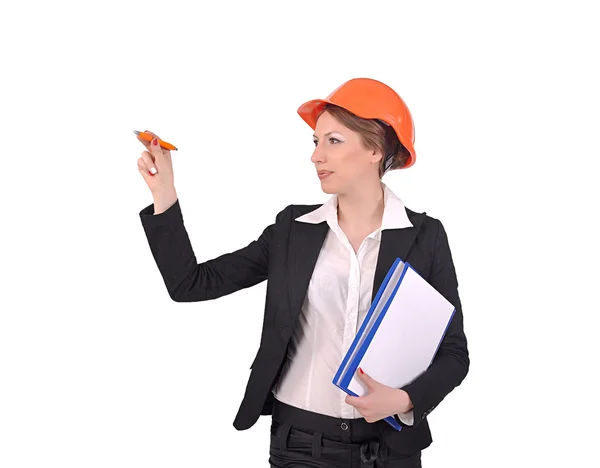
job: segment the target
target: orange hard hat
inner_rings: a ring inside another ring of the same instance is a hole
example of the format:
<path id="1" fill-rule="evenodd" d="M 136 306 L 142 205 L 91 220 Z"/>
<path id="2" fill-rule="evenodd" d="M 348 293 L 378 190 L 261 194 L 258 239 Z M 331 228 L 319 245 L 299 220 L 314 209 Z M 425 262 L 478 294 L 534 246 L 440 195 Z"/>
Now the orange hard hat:
<path id="1" fill-rule="evenodd" d="M 314 130 L 316 125 L 317 117 L 325 104 L 334 104 L 347 110 L 359 117 L 366 119 L 377 119 L 385 123 L 393 128 L 399 140 L 410 154 L 409 159 L 402 169 L 412 166 L 416 160 L 416 154 L 414 148 L 415 135 L 413 119 L 408 108 L 403 100 L 392 88 L 377 80 L 366 78 L 355 78 L 347 81 L 336 89 L 324 99 L 314 99 L 306 102 L 299 107 L 297 111 L 304 121 Z"/>

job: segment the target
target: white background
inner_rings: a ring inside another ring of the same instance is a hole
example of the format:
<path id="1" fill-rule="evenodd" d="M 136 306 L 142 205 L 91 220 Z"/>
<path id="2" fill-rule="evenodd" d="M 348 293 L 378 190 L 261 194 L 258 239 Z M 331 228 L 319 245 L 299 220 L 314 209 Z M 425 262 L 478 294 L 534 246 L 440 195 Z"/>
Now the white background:
<path id="1" fill-rule="evenodd" d="M 267 466 L 270 418 L 263 417 L 247 432 L 232 427 L 259 342 L 266 283 L 212 302 L 182 304 L 171 301 L 153 259 L 137 213 L 153 201 L 135 163 L 144 149 L 131 131 L 149 129 L 180 148 L 173 154 L 176 184 L 185 222 L 199 262 L 248 245 L 289 204 L 321 203 L 326 199 L 311 163 L 312 131 L 295 112 L 301 102 L 325 96 L 350 77 L 372 77 L 392 86 L 406 101 L 415 119 L 417 164 L 408 170 L 389 173 L 383 179 L 411 209 L 439 218 L 446 227 L 457 271 L 472 362 L 469 376 L 429 416 L 434 442 L 423 454 L 424 467 L 597 466 L 598 389 L 598 231 L 599 89 L 597 16 L 591 2 L 384 2 L 312 1 L 290 2 L 4 2 L 0 10 L 0 135 L 2 140 L 0 374 L 0 464 L 3 468 Z"/>

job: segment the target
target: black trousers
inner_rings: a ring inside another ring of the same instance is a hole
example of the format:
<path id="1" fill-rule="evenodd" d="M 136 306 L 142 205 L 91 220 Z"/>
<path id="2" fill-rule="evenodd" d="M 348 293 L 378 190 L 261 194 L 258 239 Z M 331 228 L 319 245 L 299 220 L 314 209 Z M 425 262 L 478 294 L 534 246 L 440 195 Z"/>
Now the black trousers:
<path id="1" fill-rule="evenodd" d="M 273 405 L 269 464 L 273 468 L 298 468 L 302 467 L 327 468 L 421 468 L 421 451 L 411 455 L 395 454 L 385 442 L 383 436 L 383 426 L 388 424 L 382 420 L 370 424 L 364 419 L 341 419 L 300 409 L 286 404 L 275 399 Z"/>

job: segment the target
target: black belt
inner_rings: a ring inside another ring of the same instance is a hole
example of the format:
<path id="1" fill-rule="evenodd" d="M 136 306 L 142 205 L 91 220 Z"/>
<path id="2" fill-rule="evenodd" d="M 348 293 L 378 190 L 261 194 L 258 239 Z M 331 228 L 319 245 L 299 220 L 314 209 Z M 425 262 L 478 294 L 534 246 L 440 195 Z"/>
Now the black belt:
<path id="1" fill-rule="evenodd" d="M 358 448 L 363 468 L 373 467 L 376 460 L 384 461 L 388 457 L 383 442 L 382 424 L 387 424 L 383 420 L 372 423 L 367 422 L 364 418 L 350 419 L 337 418 L 296 408 L 274 399 L 272 417 L 275 422 L 282 424 L 278 431 L 279 449 L 285 452 L 288 448 L 287 442 L 290 431 L 296 429 L 304 432 L 312 433 L 312 456 L 318 459 L 321 455 L 321 447 L 325 444 L 336 446 L 343 446 L 349 449 Z M 354 442 L 353 440 L 361 440 L 361 442 Z M 328 437 L 323 439 L 324 434 Z"/>

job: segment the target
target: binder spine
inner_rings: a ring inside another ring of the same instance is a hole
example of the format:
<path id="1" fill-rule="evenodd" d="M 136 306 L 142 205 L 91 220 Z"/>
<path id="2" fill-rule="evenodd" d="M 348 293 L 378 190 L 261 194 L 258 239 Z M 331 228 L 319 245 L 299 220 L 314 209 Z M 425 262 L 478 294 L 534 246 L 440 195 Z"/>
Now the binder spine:
<path id="1" fill-rule="evenodd" d="M 400 258 L 397 258 L 383 280 L 381 285 L 369 310 L 358 331 L 335 376 L 334 375 L 333 383 L 347 392 L 347 388 L 342 388 L 342 384 L 340 381 L 347 372 L 347 366 L 349 365 L 349 361 L 362 337 L 375 310 L 379 302 L 381 297 L 387 286 L 393 274 L 401 260 Z"/>
<path id="2" fill-rule="evenodd" d="M 363 357 L 375 334 L 386 314 L 399 288 L 406 273 L 408 267 L 410 267 L 409 263 L 405 263 L 400 277 L 382 310 L 365 339 L 349 366 L 345 374 L 342 383 L 346 387 L 350 384 L 351 380 L 357 369 L 359 364 Z M 368 322 L 366 318 L 364 322 Z"/>

